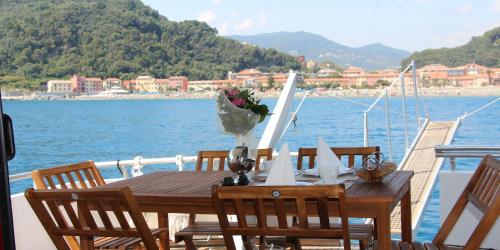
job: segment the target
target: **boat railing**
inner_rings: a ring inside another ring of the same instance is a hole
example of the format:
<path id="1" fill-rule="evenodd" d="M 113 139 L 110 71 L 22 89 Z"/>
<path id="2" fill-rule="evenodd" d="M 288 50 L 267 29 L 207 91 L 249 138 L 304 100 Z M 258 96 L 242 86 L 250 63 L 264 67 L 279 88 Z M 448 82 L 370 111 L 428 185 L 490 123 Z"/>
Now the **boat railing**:
<path id="1" fill-rule="evenodd" d="M 495 157 L 500 157 L 500 146 L 485 146 L 463 145 L 438 145 L 434 147 L 436 157 L 445 157 L 450 159 L 450 170 L 455 171 L 456 169 L 456 158 L 481 158 L 488 154 L 489 154 Z"/>
<path id="2" fill-rule="evenodd" d="M 175 164 L 178 171 L 183 171 L 185 163 L 195 163 L 197 160 L 197 156 L 192 156 L 176 155 L 175 157 L 153 158 L 144 158 L 141 156 L 137 156 L 132 159 L 126 160 L 109 161 L 101 162 L 95 162 L 96 168 L 118 168 L 124 178 L 139 176 L 143 174 L 142 169 L 146 166 L 152 165 L 167 164 Z M 31 179 L 31 172 L 25 172 L 21 173 L 15 174 L 9 176 L 9 179 L 11 182 L 20 180 Z M 290 152 L 291 157 L 298 157 L 298 152 Z M 273 153 L 273 157 L 277 157 L 278 152 Z M 127 170 L 128 167 L 130 167 L 130 176 Z"/>
<path id="3" fill-rule="evenodd" d="M 405 146 L 405 153 L 409 152 L 411 148 L 408 132 L 408 116 L 416 118 L 418 132 L 422 129 L 429 116 L 425 104 L 422 100 L 426 118 L 420 118 L 420 105 L 421 101 L 418 92 L 418 85 L 416 69 L 416 63 L 412 60 L 410 64 L 399 74 L 399 76 L 392 81 L 389 86 L 385 87 L 383 92 L 377 98 L 363 113 L 363 123 L 364 131 L 363 135 L 365 147 L 369 146 L 369 113 L 375 108 L 384 110 L 386 121 L 386 127 L 388 152 L 389 160 L 393 158 L 392 146 L 391 125 L 390 114 L 394 112 L 390 112 L 389 94 L 389 90 L 394 88 L 396 83 L 400 82 L 402 101 L 403 108 L 402 106 L 403 114 L 402 112 Z M 414 91 L 413 90 L 416 101 L 415 104 L 416 112 L 416 116 L 412 116 L 408 114 L 407 109 L 405 85 L 405 74 L 411 70 Z M 378 104 L 383 97 L 384 101 L 384 108 L 378 107 Z"/>

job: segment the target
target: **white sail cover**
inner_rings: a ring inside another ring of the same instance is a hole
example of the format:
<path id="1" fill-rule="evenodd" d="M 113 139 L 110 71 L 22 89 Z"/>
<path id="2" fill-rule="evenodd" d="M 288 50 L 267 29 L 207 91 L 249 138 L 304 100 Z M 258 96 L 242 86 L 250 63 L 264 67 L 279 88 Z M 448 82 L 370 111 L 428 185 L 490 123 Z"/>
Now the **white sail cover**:
<path id="1" fill-rule="evenodd" d="M 293 102 L 296 86 L 296 73 L 290 71 L 290 73 L 286 83 L 285 84 L 270 118 L 258 145 L 258 148 L 273 148 L 279 139 L 284 130 L 286 126 L 288 115 L 291 109 Z"/>

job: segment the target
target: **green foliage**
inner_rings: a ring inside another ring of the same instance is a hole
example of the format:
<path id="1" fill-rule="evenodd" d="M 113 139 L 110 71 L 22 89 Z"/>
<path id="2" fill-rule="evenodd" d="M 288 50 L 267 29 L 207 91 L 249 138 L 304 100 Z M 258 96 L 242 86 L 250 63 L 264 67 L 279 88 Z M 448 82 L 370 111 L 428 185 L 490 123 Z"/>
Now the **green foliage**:
<path id="1" fill-rule="evenodd" d="M 391 84 L 391 82 L 386 80 L 378 79 L 380 80 L 377 80 L 375 85 L 378 86 L 390 86 Z"/>
<path id="2" fill-rule="evenodd" d="M 412 60 L 416 60 L 416 62 L 419 67 L 430 64 L 435 64 L 437 63 L 446 65 L 452 67 L 461 66 L 465 64 L 474 62 L 481 65 L 489 67 L 500 67 L 500 26 L 489 31 L 485 32 L 485 34 L 479 37 L 473 37 L 470 42 L 462 46 L 453 48 L 429 49 L 414 53 L 402 61 L 401 66 L 406 67 Z"/>
<path id="3" fill-rule="evenodd" d="M 129 79 L 145 74 L 157 77 L 166 77 L 174 75 L 184 75 L 193 80 L 204 79 L 224 79 L 228 70 L 236 72 L 246 68 L 256 68 L 283 71 L 300 68 L 300 64 L 292 57 L 271 49 L 263 49 L 247 45 L 219 36 L 216 30 L 205 23 L 194 21 L 172 22 L 138 0 L 0 0 L 0 75 L 12 75 L 25 77 L 29 79 L 54 78 L 62 78 L 76 74 L 101 77 L 119 77 L 123 79 Z"/>

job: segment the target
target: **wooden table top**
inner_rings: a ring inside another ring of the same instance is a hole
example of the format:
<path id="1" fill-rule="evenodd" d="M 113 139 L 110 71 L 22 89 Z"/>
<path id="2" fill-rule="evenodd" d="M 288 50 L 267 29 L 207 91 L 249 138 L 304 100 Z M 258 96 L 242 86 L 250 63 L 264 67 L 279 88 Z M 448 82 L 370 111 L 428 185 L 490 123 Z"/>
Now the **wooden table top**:
<path id="1" fill-rule="evenodd" d="M 224 177 L 231 176 L 236 176 L 232 172 L 224 171 L 202 172 L 190 171 L 160 171 L 100 186 L 99 188 L 113 188 L 130 187 L 135 196 L 141 199 L 148 197 L 182 199 L 197 198 L 211 202 L 211 187 L 215 184 L 220 184 Z M 346 190 L 346 197 L 349 202 L 361 203 L 372 202 L 383 202 L 392 203 L 399 200 L 405 186 L 410 180 L 413 175 L 413 171 L 395 171 L 386 177 L 382 183 L 369 183 L 359 179 L 355 180 Z"/>

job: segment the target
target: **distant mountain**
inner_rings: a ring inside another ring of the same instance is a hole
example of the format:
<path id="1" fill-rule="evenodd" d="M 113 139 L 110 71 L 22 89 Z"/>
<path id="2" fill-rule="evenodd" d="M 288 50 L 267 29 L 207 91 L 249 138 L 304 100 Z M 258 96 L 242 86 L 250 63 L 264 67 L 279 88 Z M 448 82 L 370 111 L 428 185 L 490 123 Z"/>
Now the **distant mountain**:
<path id="1" fill-rule="evenodd" d="M 399 67 L 401 60 L 409 56 L 410 53 L 406 51 L 389 47 L 379 43 L 372 44 L 361 47 L 355 48 L 340 44 L 330 40 L 322 36 L 306 32 L 277 32 L 247 36 L 228 36 L 233 39 L 266 48 L 271 48 L 296 55 L 303 55 L 308 59 L 320 61 L 325 61 L 330 60 L 344 67 L 350 65 L 361 67 L 368 70 L 374 70 L 395 67 Z"/>
<path id="2" fill-rule="evenodd" d="M 287 71 L 291 69 L 299 69 L 300 65 L 295 57 L 270 49 L 262 49 L 219 36 L 214 28 L 209 27 L 206 23 L 195 21 L 174 22 L 161 15 L 155 10 L 145 5 L 139 0 L 0 0 L 0 76 L 6 75 L 33 79 L 50 78 L 61 78 L 77 74 L 102 77 L 113 76 L 128 79 L 144 74 L 160 77 L 175 75 L 183 75 L 193 79 L 225 79 L 227 71 L 239 71 L 246 68 L 257 68 L 265 71 L 270 70 Z"/>
<path id="3" fill-rule="evenodd" d="M 486 32 L 481 36 L 472 38 L 470 42 L 462 46 L 452 48 L 430 49 L 425 50 L 411 54 L 407 59 L 403 60 L 402 64 L 405 65 L 414 59 L 419 67 L 429 64 L 435 64 L 437 63 L 446 65 L 452 67 L 460 66 L 465 64 L 474 62 L 481 65 L 489 67 L 500 67 L 500 26 L 493 29 Z"/>

